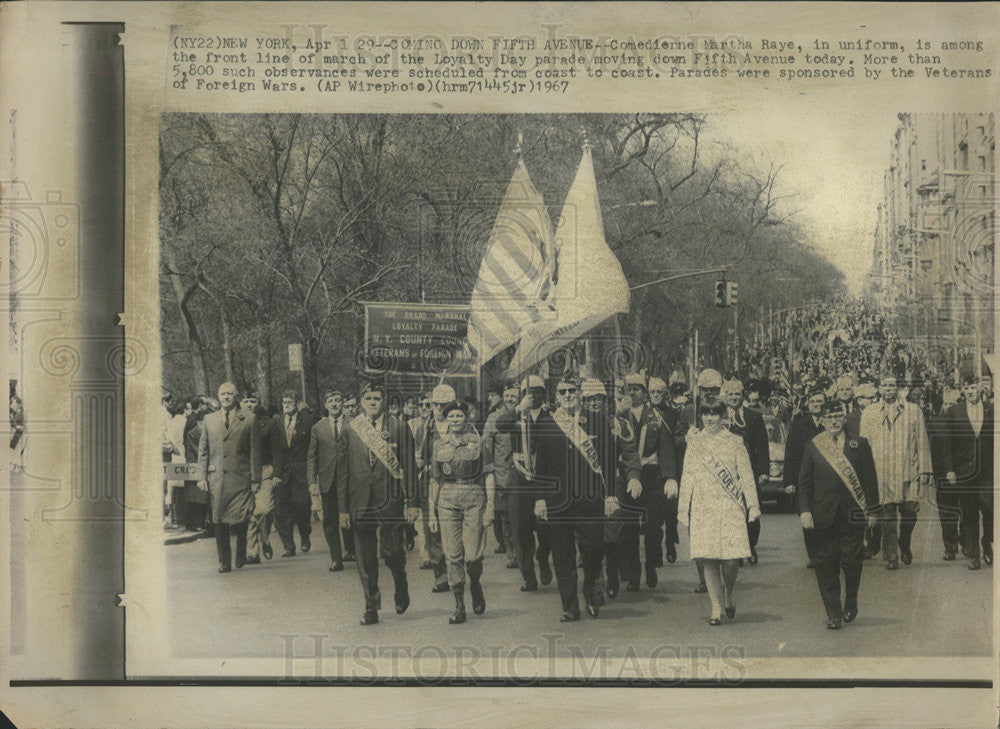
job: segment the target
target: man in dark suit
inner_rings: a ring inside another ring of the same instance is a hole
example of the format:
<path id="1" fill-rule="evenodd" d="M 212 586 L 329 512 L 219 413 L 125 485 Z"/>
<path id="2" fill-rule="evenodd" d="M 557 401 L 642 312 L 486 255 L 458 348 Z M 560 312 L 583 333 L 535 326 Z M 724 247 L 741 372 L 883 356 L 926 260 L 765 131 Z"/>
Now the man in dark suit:
<path id="1" fill-rule="evenodd" d="M 328 390 L 324 398 L 327 414 L 313 425 L 310 436 L 307 460 L 307 472 L 310 494 L 319 497 L 322 505 L 324 534 L 331 556 L 330 572 L 343 571 L 343 553 L 340 530 L 340 516 L 337 483 L 344 478 L 346 467 L 343 463 L 346 453 L 339 443 L 344 437 L 346 420 L 343 416 L 343 394 L 336 390 Z"/>
<path id="2" fill-rule="evenodd" d="M 805 534 L 806 546 L 814 565 L 818 584 L 828 618 L 827 629 L 838 629 L 854 620 L 858 613 L 858 594 L 864 558 L 864 539 L 866 524 L 875 521 L 879 497 L 875 467 L 870 446 L 864 438 L 851 438 L 843 431 L 847 413 L 842 402 L 833 401 L 824 405 L 821 420 L 824 431 L 810 440 L 805 446 L 797 480 L 798 509 Z M 844 572 L 845 588 L 844 604 L 840 602 L 840 571 Z"/>
<path id="3" fill-rule="evenodd" d="M 757 411 L 744 406 L 744 389 L 741 381 L 733 379 L 725 382 L 722 388 L 722 396 L 727 405 L 728 427 L 731 432 L 742 437 L 750 460 L 756 486 L 758 490 L 769 479 L 770 463 L 769 441 L 762 415 Z M 758 560 L 756 549 L 761 530 L 760 519 L 755 519 L 748 522 L 747 526 L 751 555 L 749 559 L 750 564 L 756 564 Z"/>
<path id="4" fill-rule="evenodd" d="M 654 377 L 649 379 L 648 388 L 650 406 L 659 413 L 666 425 L 673 441 L 677 429 L 682 408 L 674 407 L 672 403 L 668 401 L 669 390 L 667 384 L 660 378 Z M 673 564 L 676 560 L 679 541 L 677 511 L 677 499 L 667 499 L 663 524 L 664 538 L 664 544 L 667 562 Z M 676 441 L 674 445 L 675 455 L 675 463 L 679 462 L 676 452 Z M 680 469 L 677 465 L 676 472 L 680 474 Z"/>
<path id="5" fill-rule="evenodd" d="M 378 559 L 380 553 L 393 576 L 395 592 L 394 599 L 397 614 L 404 614 L 410 602 L 405 566 L 404 525 L 420 518 L 420 495 L 418 491 L 413 438 L 409 425 L 384 413 L 385 389 L 378 384 L 369 384 L 364 389 L 361 399 L 362 412 L 347 425 L 340 441 L 346 474 L 337 483 L 341 527 L 353 529 L 358 570 L 364 592 L 365 611 L 360 624 L 369 625 L 379 622 L 378 611 L 381 607 Z"/>
<path id="6" fill-rule="evenodd" d="M 993 561 L 992 543 L 993 539 L 993 466 L 994 426 L 993 407 L 982 400 L 982 391 L 975 377 L 970 375 L 963 380 L 962 393 L 964 400 L 948 409 L 946 417 L 948 430 L 947 447 L 943 450 L 948 488 L 960 487 L 962 516 L 962 530 L 966 555 L 971 559 L 969 570 L 980 570 L 980 516 L 982 520 L 982 560 L 991 565 Z"/>
<path id="7" fill-rule="evenodd" d="M 806 444 L 823 430 L 820 421 L 820 416 L 827 397 L 823 390 L 813 389 L 805 400 L 805 407 L 806 411 L 795 417 L 790 425 L 785 447 L 785 456 L 783 476 L 783 485 L 786 493 L 792 494 L 796 492 L 798 476 Z M 812 569 L 814 560 L 810 557 L 807 567 Z"/>
<path id="8" fill-rule="evenodd" d="M 538 525 L 533 509 L 536 499 L 535 469 L 537 458 L 538 433 L 551 431 L 555 426 L 548 411 L 544 408 L 545 388 L 543 380 L 535 375 L 530 375 L 523 381 L 521 389 L 522 398 L 513 411 L 501 415 L 496 422 L 498 432 L 512 437 L 512 468 L 508 488 L 508 508 L 512 537 L 515 547 L 515 558 L 522 575 L 521 592 L 537 591 L 539 578 L 544 586 L 551 583 L 553 575 L 548 559 L 551 551 L 548 532 L 544 525 Z M 539 565 L 539 576 L 537 578 L 534 563 L 536 558 Z"/>
<path id="9" fill-rule="evenodd" d="M 959 394 L 958 390 L 950 390 L 945 393 L 944 406 L 938 415 L 927 418 L 926 427 L 930 446 L 932 467 L 937 488 L 935 493 L 944 549 L 943 560 L 954 561 L 961 545 L 962 486 L 947 481 L 947 474 L 950 469 L 950 454 L 951 422 L 948 417 L 948 410 L 958 402 Z"/>
<path id="10" fill-rule="evenodd" d="M 283 558 L 295 556 L 294 528 L 298 528 L 302 552 L 306 554 L 311 548 L 311 499 L 309 493 L 307 475 L 307 461 L 311 424 L 306 413 L 298 410 L 298 396 L 294 390 L 287 390 L 282 395 L 282 412 L 274 415 L 271 426 L 271 445 L 274 474 L 274 492 L 277 512 L 276 527 L 284 548 Z"/>
<path id="11" fill-rule="evenodd" d="M 218 393 L 221 409 L 205 416 L 199 445 L 198 464 L 198 488 L 209 493 L 211 516 L 216 537 L 220 573 L 231 572 L 232 554 L 230 536 L 233 529 L 236 533 L 237 541 L 235 565 L 239 569 L 246 563 L 247 525 L 254 508 L 254 496 L 261 488 L 261 450 L 254 415 L 236 407 L 237 390 L 234 384 L 227 382 L 220 386 Z"/>
<path id="12" fill-rule="evenodd" d="M 640 578 L 639 534 L 644 536 L 645 568 L 646 585 L 652 590 L 658 583 L 656 569 L 663 564 L 662 538 L 668 498 L 676 501 L 678 495 L 676 455 L 673 436 L 659 412 L 646 403 L 647 389 L 645 377 L 639 373 L 626 376 L 626 394 L 628 403 L 622 409 L 623 426 L 631 433 L 641 464 L 641 473 L 638 486 L 634 481 L 627 481 L 619 494 L 620 504 L 634 516 L 623 530 L 622 539 L 623 558 L 621 565 L 621 575 L 627 582 L 626 591 L 638 591 Z"/>

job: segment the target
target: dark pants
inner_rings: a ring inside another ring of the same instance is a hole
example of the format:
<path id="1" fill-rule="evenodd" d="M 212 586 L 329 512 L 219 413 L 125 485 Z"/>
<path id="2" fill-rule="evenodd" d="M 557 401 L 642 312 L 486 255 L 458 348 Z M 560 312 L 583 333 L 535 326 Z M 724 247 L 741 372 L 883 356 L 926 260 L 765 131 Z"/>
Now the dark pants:
<path id="1" fill-rule="evenodd" d="M 846 514 L 838 514 L 831 526 L 821 529 L 806 530 L 806 548 L 813 562 L 820 593 L 829 619 L 837 619 L 842 616 L 845 608 L 856 608 L 864 556 L 864 541 L 865 529 L 863 525 L 851 525 Z M 844 573 L 845 589 L 844 606 L 840 601 L 840 571 Z"/>
<path id="2" fill-rule="evenodd" d="M 507 503 L 511 529 L 511 536 L 514 546 L 514 555 L 521 572 L 523 581 L 529 585 L 538 585 L 533 559 L 537 559 L 540 564 L 547 564 L 552 550 L 548 529 L 544 526 L 537 527 L 534 512 L 534 498 L 528 494 L 513 492 L 507 494 Z M 538 538 L 537 549 L 535 540 L 536 529 Z"/>
<path id="3" fill-rule="evenodd" d="M 246 562 L 247 540 L 247 521 L 233 525 L 222 523 L 215 523 L 214 530 L 216 539 L 219 564 L 226 567 L 231 567 L 232 559 L 231 533 L 236 532 L 236 562 L 241 565 Z"/>
<path id="4" fill-rule="evenodd" d="M 497 493 L 495 497 L 495 507 L 494 522 L 495 532 L 499 544 L 503 546 L 510 561 L 515 559 L 516 550 L 512 536 L 510 514 L 507 503 L 508 499 L 507 493 Z"/>
<path id="5" fill-rule="evenodd" d="M 664 522 L 664 544 L 667 552 L 676 555 L 676 547 L 679 543 L 678 524 L 678 498 L 666 499 Z"/>
<path id="6" fill-rule="evenodd" d="M 343 554 L 339 522 L 338 498 L 336 489 L 332 487 L 327 491 L 321 493 L 321 497 L 323 512 L 323 529 L 325 538 L 329 548 L 332 562 L 340 562 L 343 558 Z"/>
<path id="7" fill-rule="evenodd" d="M 943 484 L 937 489 L 937 503 L 944 547 L 947 554 L 956 554 L 961 546 L 960 533 L 959 529 L 962 512 L 962 494 Z"/>
<path id="8" fill-rule="evenodd" d="M 883 555 L 885 560 L 889 561 L 897 558 L 899 550 L 910 551 L 912 534 L 916 525 L 919 505 L 916 501 L 907 500 L 897 503 L 887 503 L 879 506 L 879 523 L 882 531 Z M 899 516 L 897 525 L 897 512 Z"/>
<path id="9" fill-rule="evenodd" d="M 599 604 L 596 587 L 604 554 L 603 525 L 599 516 L 589 519 L 583 518 L 575 520 L 571 517 L 560 519 L 558 515 L 553 517 L 547 526 L 551 542 L 551 551 L 554 570 L 561 599 L 563 612 L 579 614 L 580 608 L 578 596 L 576 550 L 578 546 L 583 562 L 583 595 L 588 604 Z"/>
<path id="10" fill-rule="evenodd" d="M 403 538 L 404 520 L 400 518 L 388 518 L 380 516 L 364 516 L 353 522 L 354 540 L 358 571 L 364 594 L 366 611 L 377 611 L 381 609 L 381 593 L 379 587 L 379 556 L 390 570 L 394 581 L 395 596 L 399 598 L 408 591 L 407 579 L 405 569 L 406 559 Z"/>
<path id="11" fill-rule="evenodd" d="M 284 483 L 274 488 L 275 508 L 276 512 L 275 521 L 275 527 L 286 551 L 295 551 L 294 528 L 298 528 L 301 544 L 310 544 L 311 526 L 311 498 L 308 492 L 308 487 L 303 484 Z"/>
<path id="12" fill-rule="evenodd" d="M 662 549 L 663 533 L 662 527 L 668 500 L 660 493 L 634 508 L 631 512 L 632 519 L 627 522 L 622 530 L 620 567 L 621 577 L 628 581 L 636 581 L 640 580 L 641 568 L 639 550 L 639 539 L 640 533 L 644 538 L 644 549 L 645 565 L 647 570 L 663 566 L 663 553 Z"/>
<path id="13" fill-rule="evenodd" d="M 962 528 L 966 553 L 969 558 L 976 558 L 980 556 L 980 516 L 982 520 L 982 536 L 981 541 L 983 552 L 992 555 L 994 495 L 990 486 L 977 488 L 972 487 L 962 495 Z"/>

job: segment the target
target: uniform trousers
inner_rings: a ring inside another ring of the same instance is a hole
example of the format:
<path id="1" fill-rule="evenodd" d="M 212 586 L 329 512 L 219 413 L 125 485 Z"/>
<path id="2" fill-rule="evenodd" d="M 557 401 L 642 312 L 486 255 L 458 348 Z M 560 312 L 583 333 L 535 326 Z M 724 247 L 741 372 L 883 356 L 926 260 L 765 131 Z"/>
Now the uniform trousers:
<path id="1" fill-rule="evenodd" d="M 813 562 L 817 581 L 828 619 L 839 619 L 843 614 L 845 608 L 856 608 L 864 557 L 864 545 L 865 527 L 863 523 L 853 524 L 845 510 L 839 510 L 831 525 L 822 529 L 805 530 L 807 551 Z M 845 584 L 845 599 L 842 607 L 841 600 L 840 572 L 843 572 Z"/>
<path id="2" fill-rule="evenodd" d="M 275 526 L 285 550 L 295 552 L 294 529 L 298 527 L 300 542 L 304 545 L 310 543 L 311 527 L 311 498 L 306 485 L 286 482 L 274 487 L 274 494 L 276 510 Z"/>
<path id="3" fill-rule="evenodd" d="M 353 521 L 354 545 L 358 570 L 364 594 L 366 610 L 377 611 L 381 609 L 381 594 L 379 586 L 379 569 L 378 558 L 382 558 L 392 574 L 396 599 L 408 593 L 408 587 L 405 569 L 405 553 L 403 531 L 406 521 L 400 516 L 388 516 L 378 512 L 363 512 Z"/>
<path id="4" fill-rule="evenodd" d="M 434 581 L 436 586 L 447 583 L 447 565 L 440 530 L 436 533 L 430 531 L 429 526 L 430 507 L 422 509 L 422 516 L 424 540 L 424 544 L 428 560 L 432 566 Z"/>
<path id="5" fill-rule="evenodd" d="M 910 551 L 912 534 L 916 525 L 919 508 L 918 502 L 910 500 L 905 500 L 897 503 L 884 503 L 879 506 L 879 522 L 882 533 L 882 548 L 885 561 L 890 561 L 897 558 L 899 549 Z"/>
<path id="6" fill-rule="evenodd" d="M 546 525 L 537 524 L 534 514 L 535 497 L 522 491 L 510 490 L 507 495 L 507 505 L 511 531 L 511 536 L 514 546 L 514 557 L 520 569 L 523 581 L 530 586 L 537 586 L 537 579 L 533 560 L 537 559 L 540 564 L 547 564 L 551 550 L 550 536 Z M 536 547 L 536 531 L 537 533 L 537 550 Z"/>
<path id="7" fill-rule="evenodd" d="M 580 613 L 576 553 L 578 547 L 583 563 L 583 594 L 587 603 L 598 605 L 597 583 L 604 554 L 604 522 L 602 513 L 598 511 L 592 515 L 577 513 L 550 515 L 548 526 L 554 570 L 564 613 Z"/>
<path id="8" fill-rule="evenodd" d="M 663 494 L 658 493 L 629 509 L 630 519 L 626 522 L 622 531 L 620 546 L 621 551 L 620 566 L 621 578 L 630 581 L 639 581 L 641 572 L 639 545 L 640 533 L 644 539 L 644 557 L 647 570 L 663 566 L 663 552 L 662 548 L 663 534 L 662 527 L 668 501 Z M 644 482 L 644 493 L 648 487 Z"/>
<path id="9" fill-rule="evenodd" d="M 236 562 L 241 566 L 245 562 L 247 554 L 247 522 L 231 525 L 226 523 L 215 523 L 214 530 L 216 539 L 218 558 L 220 565 L 230 568 L 232 561 L 232 554 L 231 535 L 234 531 L 236 535 Z"/>
<path id="10" fill-rule="evenodd" d="M 323 513 L 323 520 L 322 520 L 324 536 L 328 546 L 332 562 L 340 562 L 343 558 L 343 553 L 339 523 L 339 508 L 337 490 L 332 486 L 325 492 L 321 492 L 321 497 Z"/>
<path id="11" fill-rule="evenodd" d="M 448 581 L 452 588 L 462 585 L 466 582 L 466 571 L 477 580 L 481 573 L 486 544 L 487 531 L 483 524 L 486 505 L 486 495 L 483 486 L 477 483 L 467 483 L 443 482 L 440 487 L 437 508 L 440 533 L 447 566 Z"/>
<path id="12" fill-rule="evenodd" d="M 976 558 L 980 556 L 980 533 L 983 553 L 992 555 L 994 497 L 991 484 L 978 484 L 973 486 L 969 486 L 962 497 L 962 529 L 966 554 L 969 558 Z M 982 521 L 982 532 L 980 532 L 980 516 Z"/>

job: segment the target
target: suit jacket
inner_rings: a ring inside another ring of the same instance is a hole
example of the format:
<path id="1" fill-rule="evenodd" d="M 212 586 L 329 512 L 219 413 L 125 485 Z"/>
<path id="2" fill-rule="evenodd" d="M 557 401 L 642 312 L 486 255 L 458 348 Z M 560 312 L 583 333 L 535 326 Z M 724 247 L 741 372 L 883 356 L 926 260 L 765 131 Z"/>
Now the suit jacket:
<path id="1" fill-rule="evenodd" d="M 741 406 L 737 413 L 742 419 L 742 425 L 738 422 L 730 423 L 729 430 L 742 437 L 750 459 L 755 483 L 758 483 L 761 475 L 770 474 L 770 456 L 768 435 L 762 416 L 758 411 Z"/>
<path id="2" fill-rule="evenodd" d="M 498 417 L 496 424 L 499 433 L 511 435 L 512 453 L 512 463 L 523 463 L 529 472 L 537 472 L 538 449 L 540 433 L 549 433 L 558 428 L 551 416 L 546 410 L 542 408 L 534 422 L 528 413 L 507 412 Z M 526 477 L 515 465 L 510 471 L 509 492 L 523 494 L 532 501 L 543 498 L 544 489 L 540 489 L 536 479 Z"/>
<path id="3" fill-rule="evenodd" d="M 789 430 L 785 447 L 783 486 L 796 484 L 806 444 L 814 437 L 822 431 L 822 427 L 816 424 L 809 413 L 803 413 L 793 420 Z"/>
<path id="4" fill-rule="evenodd" d="M 833 525 L 838 513 L 846 514 L 850 524 L 859 527 L 866 526 L 866 514 L 862 513 L 850 490 L 827 459 L 818 449 L 813 438 L 806 444 L 798 474 L 797 491 L 799 513 L 811 512 L 816 529 L 823 529 Z M 841 433 L 842 451 L 858 475 L 869 511 L 879 504 L 879 495 L 874 461 L 869 443 L 865 438 L 851 438 L 845 433 Z"/>
<path id="5" fill-rule="evenodd" d="M 208 414 L 203 419 L 199 448 L 198 465 L 199 479 L 208 481 L 213 523 L 237 524 L 247 520 L 254 509 L 254 499 L 251 489 L 251 482 L 260 482 L 262 469 L 260 441 L 255 417 L 237 408 L 230 412 L 230 428 L 226 428 L 224 410 Z"/>
<path id="6" fill-rule="evenodd" d="M 666 479 L 679 479 L 673 436 L 667 424 L 659 412 L 648 404 L 644 404 L 638 418 L 630 406 L 619 415 L 623 418 L 625 429 L 624 437 L 627 441 L 630 433 L 640 459 L 644 489 L 641 501 L 651 496 L 647 492 L 650 485 L 658 485 L 660 495 Z"/>
<path id="7" fill-rule="evenodd" d="M 333 425 L 329 417 L 323 417 L 314 424 L 311 430 L 307 459 L 307 480 L 309 484 L 317 484 L 322 493 L 327 493 L 346 473 L 346 451 L 340 447 L 340 442 L 344 439 L 346 427 L 349 419 L 342 414 L 338 424 L 338 435 L 334 438 Z"/>
<path id="8" fill-rule="evenodd" d="M 307 487 L 307 462 L 310 439 L 311 424 L 303 412 L 299 412 L 296 417 L 290 446 L 286 436 L 284 412 L 275 414 L 271 420 L 270 429 L 271 454 L 275 477 L 280 479 L 282 486 L 287 485 Z"/>
<path id="9" fill-rule="evenodd" d="M 992 405 L 983 402 L 983 420 L 979 435 L 977 437 L 969 419 L 967 402 L 961 402 L 947 409 L 945 420 L 947 431 L 947 446 L 943 448 L 944 468 L 945 472 L 954 471 L 958 482 L 979 485 L 993 484 L 994 415 Z"/>
<path id="10" fill-rule="evenodd" d="M 405 502 L 411 506 L 418 506 L 420 502 L 416 469 L 414 444 L 411 430 L 407 424 L 384 413 L 381 417 L 381 428 L 379 432 L 395 453 L 403 472 L 403 479 L 396 479 L 378 458 L 373 458 L 370 450 L 357 434 L 350 423 L 345 427 L 339 446 L 343 452 L 342 464 L 345 468 L 344 477 L 337 480 L 338 500 L 341 513 L 349 513 L 354 521 L 361 515 L 391 519 L 402 518 Z M 362 414 L 353 419 L 368 417 Z"/>

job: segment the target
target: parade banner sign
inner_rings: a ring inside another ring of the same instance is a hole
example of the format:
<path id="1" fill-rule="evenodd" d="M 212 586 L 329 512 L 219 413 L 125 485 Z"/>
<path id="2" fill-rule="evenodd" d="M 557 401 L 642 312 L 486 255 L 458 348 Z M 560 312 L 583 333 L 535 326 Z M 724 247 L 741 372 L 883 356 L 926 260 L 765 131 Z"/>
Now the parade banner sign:
<path id="1" fill-rule="evenodd" d="M 365 372 L 376 374 L 418 374 L 454 377 L 477 377 L 477 360 L 468 342 L 468 328 L 470 309 L 469 305 L 397 303 L 380 303 L 365 303 L 365 344 L 363 356 Z"/>

